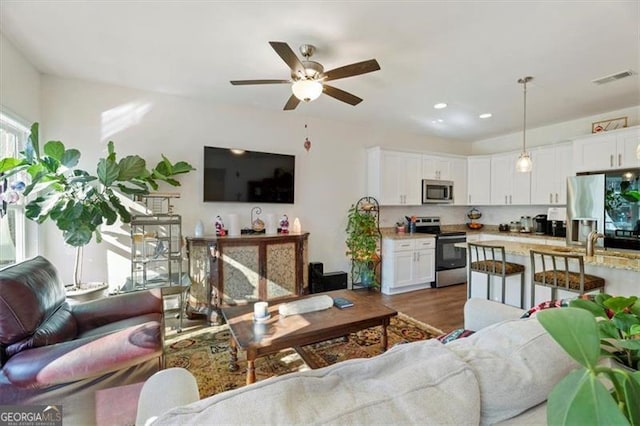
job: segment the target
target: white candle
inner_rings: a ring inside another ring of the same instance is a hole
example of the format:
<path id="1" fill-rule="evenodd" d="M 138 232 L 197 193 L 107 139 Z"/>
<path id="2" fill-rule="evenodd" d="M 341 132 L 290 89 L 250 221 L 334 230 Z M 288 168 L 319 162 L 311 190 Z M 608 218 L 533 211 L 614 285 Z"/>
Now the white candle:
<path id="1" fill-rule="evenodd" d="M 256 302 L 254 305 L 254 317 L 257 318 L 263 318 L 267 316 L 268 314 L 268 303 L 266 302 Z"/>

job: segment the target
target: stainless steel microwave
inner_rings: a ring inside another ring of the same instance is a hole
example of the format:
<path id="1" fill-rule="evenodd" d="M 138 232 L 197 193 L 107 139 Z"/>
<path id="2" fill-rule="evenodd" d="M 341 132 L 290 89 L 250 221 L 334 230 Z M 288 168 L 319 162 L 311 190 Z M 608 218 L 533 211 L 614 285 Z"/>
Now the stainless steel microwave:
<path id="1" fill-rule="evenodd" d="M 453 181 L 437 180 L 422 180 L 422 204 L 448 204 L 453 203 Z"/>

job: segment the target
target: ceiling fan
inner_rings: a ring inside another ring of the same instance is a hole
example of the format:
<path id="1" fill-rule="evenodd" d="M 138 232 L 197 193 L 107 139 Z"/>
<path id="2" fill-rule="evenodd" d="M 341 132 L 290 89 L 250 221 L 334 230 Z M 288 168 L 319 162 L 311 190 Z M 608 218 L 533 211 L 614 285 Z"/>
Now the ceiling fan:
<path id="1" fill-rule="evenodd" d="M 285 105 L 283 110 L 294 110 L 301 101 L 311 102 L 324 93 L 336 99 L 354 106 L 363 100 L 352 94 L 332 86 L 325 84 L 325 82 L 381 70 L 377 60 L 372 59 L 340 67 L 326 72 L 321 64 L 310 59 L 315 51 L 315 46 L 308 44 L 300 45 L 300 51 L 304 59 L 300 60 L 286 42 L 271 41 L 270 45 L 289 67 L 291 71 L 291 78 L 287 80 L 268 79 L 258 80 L 233 80 L 229 82 L 233 85 L 280 84 L 291 84 L 293 93 Z"/>

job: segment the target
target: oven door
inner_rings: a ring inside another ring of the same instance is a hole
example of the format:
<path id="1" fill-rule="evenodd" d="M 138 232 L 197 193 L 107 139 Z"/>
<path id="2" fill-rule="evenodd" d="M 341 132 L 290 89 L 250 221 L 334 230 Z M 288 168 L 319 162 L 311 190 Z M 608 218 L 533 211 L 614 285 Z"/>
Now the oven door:
<path id="1" fill-rule="evenodd" d="M 466 235 L 438 235 L 436 241 L 436 271 L 440 271 L 461 268 L 466 268 L 467 258 L 466 249 L 454 246 L 458 243 L 466 243 Z"/>

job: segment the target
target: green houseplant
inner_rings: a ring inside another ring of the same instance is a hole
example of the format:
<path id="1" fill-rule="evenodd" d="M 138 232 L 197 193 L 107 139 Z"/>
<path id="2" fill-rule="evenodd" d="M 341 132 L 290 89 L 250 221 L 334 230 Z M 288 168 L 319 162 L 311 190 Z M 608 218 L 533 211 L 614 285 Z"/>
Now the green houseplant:
<path id="1" fill-rule="evenodd" d="M 24 208 L 26 217 L 41 223 L 51 219 L 61 231 L 65 242 L 76 248 L 76 260 L 74 268 L 74 285 L 77 289 L 81 283 L 80 270 L 82 249 L 95 236 L 97 243 L 102 240 L 100 229 L 101 224 L 113 225 L 118 218 L 124 223 L 131 222 L 131 214 L 120 200 L 119 194 L 134 195 L 143 195 L 158 188 L 158 182 L 162 181 L 174 186 L 181 185 L 174 177 L 195 169 L 186 162 L 171 163 L 165 156 L 153 169 L 148 170 L 144 159 L 136 155 L 131 155 L 117 160 L 113 142 L 108 142 L 108 156 L 98 160 L 95 175 L 77 167 L 81 153 L 76 149 L 67 149 L 61 141 L 48 141 L 41 149 L 39 141 L 39 124 L 34 123 L 22 158 L 3 158 L 0 162 L 0 173 L 7 177 L 20 172 L 25 172 L 30 182 L 25 186 L 23 195 L 29 200 Z"/>
<path id="2" fill-rule="evenodd" d="M 548 396 L 547 420 L 548 424 L 629 424 L 636 425 L 640 424 L 640 372 L 614 364 L 610 366 L 600 361 L 605 357 L 611 356 L 611 337 L 604 337 L 603 333 L 610 334 L 612 326 L 599 323 L 611 322 L 618 331 L 632 328 L 625 326 L 617 327 L 618 320 L 608 319 L 597 321 L 590 308 L 567 307 L 558 309 L 552 309 L 539 312 L 537 316 L 541 324 L 569 355 L 582 366 L 578 369 L 573 371 L 557 384 Z M 623 339 L 615 339 L 630 342 L 637 339 L 637 334 Z M 619 320 L 625 321 L 627 317 L 620 315 Z M 637 322 L 637 314 L 632 314 Z"/>
<path id="3" fill-rule="evenodd" d="M 346 255 L 350 257 L 352 261 L 352 279 L 358 281 L 361 285 L 369 287 L 378 287 L 379 285 L 375 272 L 375 268 L 379 259 L 378 251 L 379 235 L 378 226 L 376 218 L 370 211 L 358 208 L 356 205 L 352 205 L 348 211 L 348 218 L 346 230 L 347 236 L 346 242 L 347 248 Z"/>

